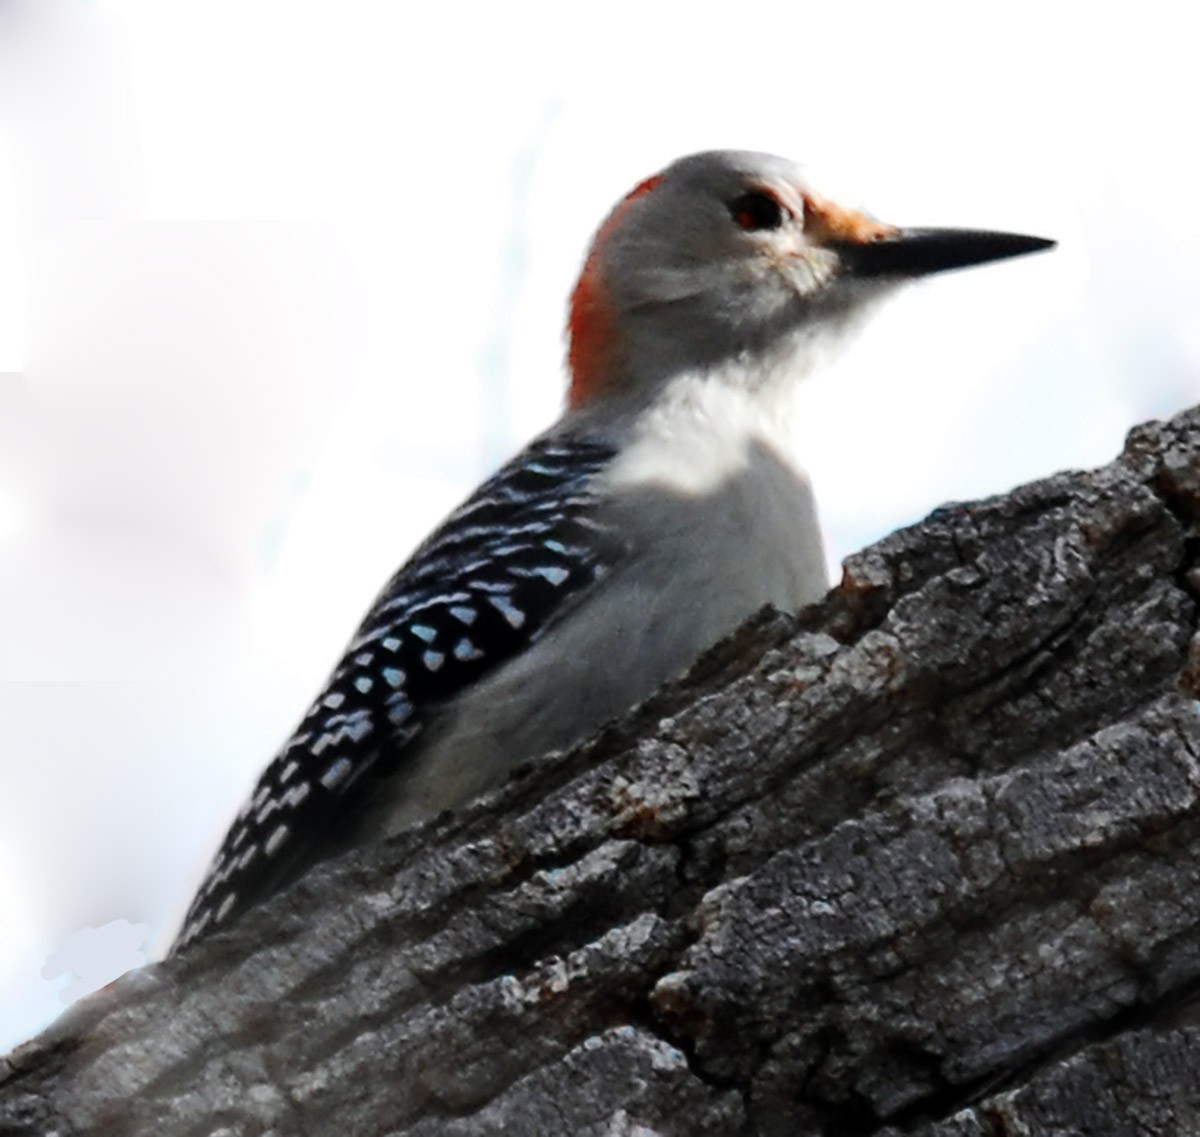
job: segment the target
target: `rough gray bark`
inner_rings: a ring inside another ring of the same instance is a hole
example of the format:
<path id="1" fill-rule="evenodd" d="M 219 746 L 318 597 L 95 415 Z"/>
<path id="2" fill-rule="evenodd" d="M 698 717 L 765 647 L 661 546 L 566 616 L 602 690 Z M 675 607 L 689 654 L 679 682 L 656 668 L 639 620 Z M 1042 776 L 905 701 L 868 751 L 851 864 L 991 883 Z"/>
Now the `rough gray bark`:
<path id="1" fill-rule="evenodd" d="M 344 1135 L 829 1135 L 1171 1134 L 1200 1131 L 1200 908 L 1200 725 L 1195 698 L 1200 681 L 1200 409 L 1134 431 L 1121 459 L 1094 473 L 1060 475 L 983 503 L 948 507 L 849 560 L 841 587 L 798 619 L 765 613 L 626 721 L 572 754 L 540 761 L 488 799 L 395 841 L 330 864 L 195 953 L 131 976 L 10 1057 L 0 1080 L 0 1134 Z"/>

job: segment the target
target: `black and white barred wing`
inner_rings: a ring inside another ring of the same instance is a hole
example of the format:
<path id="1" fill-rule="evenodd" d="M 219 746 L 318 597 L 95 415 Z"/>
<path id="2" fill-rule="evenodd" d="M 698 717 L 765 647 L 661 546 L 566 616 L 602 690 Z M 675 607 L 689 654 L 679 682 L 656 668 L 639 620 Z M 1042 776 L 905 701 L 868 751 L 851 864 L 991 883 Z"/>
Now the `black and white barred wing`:
<path id="1" fill-rule="evenodd" d="M 611 449 L 592 443 L 557 440 L 535 443 L 485 484 L 441 525 L 389 582 L 372 607 L 338 667 L 288 743 L 265 770 L 251 798 L 233 823 L 191 906 L 174 951 L 268 896 L 330 850 L 360 815 L 372 781 L 397 770 L 434 709 L 519 652 L 615 562 L 621 551 L 593 515 L 595 475 L 613 458 Z"/>

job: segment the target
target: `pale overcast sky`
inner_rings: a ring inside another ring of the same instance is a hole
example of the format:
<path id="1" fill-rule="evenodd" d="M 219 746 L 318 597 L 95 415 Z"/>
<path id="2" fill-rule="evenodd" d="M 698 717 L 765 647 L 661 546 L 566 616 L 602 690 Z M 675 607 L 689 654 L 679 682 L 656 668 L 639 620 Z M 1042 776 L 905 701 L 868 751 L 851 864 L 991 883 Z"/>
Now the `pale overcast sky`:
<path id="1" fill-rule="evenodd" d="M 399 4 L 378 0 L 4 0 L 0 5 L 0 1051 L 47 1022 L 62 1000 L 163 949 L 233 811 L 332 664 L 374 592 L 414 544 L 483 475 L 555 416 L 560 402 L 564 303 L 591 232 L 619 194 L 682 152 L 724 146 L 777 151 L 806 163 L 816 186 L 894 222 L 1006 228 L 1058 238 L 1055 253 L 930 281 L 900 297 L 831 371 L 808 385 L 800 440 L 821 502 L 831 562 L 945 501 L 1001 492 L 1026 479 L 1111 459 L 1130 425 L 1200 400 L 1200 212 L 1197 208 L 1194 39 L 1168 3 L 1127 10 L 1078 4 L 731 5 Z"/>

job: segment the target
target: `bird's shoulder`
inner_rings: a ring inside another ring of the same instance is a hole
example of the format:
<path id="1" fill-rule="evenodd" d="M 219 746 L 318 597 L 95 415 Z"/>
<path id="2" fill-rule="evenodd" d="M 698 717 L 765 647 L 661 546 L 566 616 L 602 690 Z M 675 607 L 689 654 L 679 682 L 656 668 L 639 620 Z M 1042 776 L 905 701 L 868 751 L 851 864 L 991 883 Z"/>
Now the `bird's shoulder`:
<path id="1" fill-rule="evenodd" d="M 479 662 L 468 643 L 494 662 L 497 653 L 520 646 L 560 610 L 565 598 L 601 577 L 622 552 L 615 534 L 598 513 L 598 478 L 611 464 L 616 453 L 612 445 L 584 438 L 552 437 L 537 440 L 486 481 L 425 540 L 382 590 L 361 626 L 346 656 L 378 644 L 401 627 L 407 630 L 416 696 L 426 693 L 436 699 L 445 682 L 437 651 L 461 663 Z"/>

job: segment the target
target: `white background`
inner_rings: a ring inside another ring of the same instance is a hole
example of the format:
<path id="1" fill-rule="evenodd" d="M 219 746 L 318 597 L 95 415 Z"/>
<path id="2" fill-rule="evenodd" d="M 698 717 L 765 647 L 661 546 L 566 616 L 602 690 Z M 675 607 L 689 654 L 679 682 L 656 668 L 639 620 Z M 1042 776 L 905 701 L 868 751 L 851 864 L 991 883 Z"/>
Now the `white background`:
<path id="1" fill-rule="evenodd" d="M 565 299 L 593 228 L 625 189 L 681 153 L 709 147 L 765 148 L 803 161 L 816 187 L 893 222 L 1006 228 L 1059 238 L 1056 253 L 926 282 L 895 301 L 837 367 L 807 387 L 801 442 L 821 500 L 831 562 L 944 501 L 1005 491 L 1019 481 L 1112 458 L 1129 426 L 1200 400 L 1200 216 L 1197 212 L 1194 34 L 1173 21 L 1181 6 L 997 5 L 630 4 L 413 4 L 368 0 L 1 0 L 0 5 L 0 1050 L 41 1026 L 70 998 L 163 949 L 232 812 L 325 675 L 376 589 L 428 528 L 483 475 L 558 413 Z"/>

